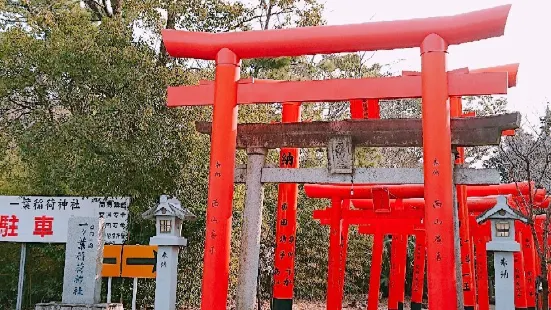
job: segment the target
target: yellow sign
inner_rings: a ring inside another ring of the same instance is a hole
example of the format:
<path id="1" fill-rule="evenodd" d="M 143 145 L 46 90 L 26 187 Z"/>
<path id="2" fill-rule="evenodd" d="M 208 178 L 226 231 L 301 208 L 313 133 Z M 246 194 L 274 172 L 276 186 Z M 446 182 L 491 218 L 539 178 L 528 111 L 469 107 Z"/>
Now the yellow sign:
<path id="1" fill-rule="evenodd" d="M 156 274 L 157 254 L 158 248 L 157 246 L 133 245 L 124 245 L 122 253 L 122 270 L 121 275 L 122 277 L 137 278 L 155 278 Z"/>
<path id="2" fill-rule="evenodd" d="M 141 245 L 104 245 L 104 255 L 102 273 L 102 277 L 117 277 L 140 278 L 156 278 L 157 246 Z"/>
<path id="3" fill-rule="evenodd" d="M 121 265 L 122 245 L 105 245 L 103 251 L 103 257 L 102 277 L 120 277 L 121 273 Z"/>

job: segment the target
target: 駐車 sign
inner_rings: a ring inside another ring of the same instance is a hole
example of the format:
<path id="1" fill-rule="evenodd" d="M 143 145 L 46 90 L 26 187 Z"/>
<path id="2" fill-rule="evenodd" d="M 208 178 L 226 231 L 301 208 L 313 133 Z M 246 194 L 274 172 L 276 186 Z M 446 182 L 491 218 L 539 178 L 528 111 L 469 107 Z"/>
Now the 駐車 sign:
<path id="1" fill-rule="evenodd" d="M 0 242 L 12 242 L 65 243 L 67 239 L 68 219 L 73 216 L 86 217 L 96 217 L 103 218 L 105 222 L 105 244 L 123 244 L 127 237 L 128 207 L 131 199 L 127 197 L 106 198 L 102 197 L 53 197 L 31 196 L 0 196 Z"/>

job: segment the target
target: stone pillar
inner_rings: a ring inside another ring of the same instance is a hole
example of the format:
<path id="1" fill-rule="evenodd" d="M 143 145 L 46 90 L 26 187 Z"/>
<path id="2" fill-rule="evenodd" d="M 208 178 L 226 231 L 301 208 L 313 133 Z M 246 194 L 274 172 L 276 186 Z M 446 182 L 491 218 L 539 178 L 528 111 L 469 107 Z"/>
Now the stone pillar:
<path id="1" fill-rule="evenodd" d="M 256 298 L 260 245 L 263 199 L 263 189 L 261 181 L 262 169 L 265 163 L 266 149 L 256 148 L 252 148 L 247 150 L 248 157 L 246 183 L 246 189 L 245 206 L 243 214 L 243 222 L 241 243 L 241 247 L 237 293 L 237 310 L 254 310 Z"/>
<path id="2" fill-rule="evenodd" d="M 178 269 L 178 259 L 179 247 L 170 245 L 158 245 L 157 264 L 156 268 L 157 272 L 156 277 L 155 304 L 155 309 L 159 309 L 174 310 L 176 306 L 176 293 Z"/>
<path id="3" fill-rule="evenodd" d="M 101 271 L 103 260 L 104 232 L 104 220 L 96 217 L 71 217 L 68 223 L 68 236 L 66 246 L 66 251 L 64 275 L 62 302 L 69 304 L 80 304 L 89 305 L 100 303 L 101 286 Z"/>
<path id="4" fill-rule="evenodd" d="M 101 285 L 101 271 L 103 263 L 104 231 L 104 220 L 96 217 L 71 217 L 68 222 L 68 236 L 66 246 L 66 251 L 64 276 L 62 302 L 42 303 L 36 305 L 35 310 L 81 310 L 85 309 L 96 310 L 102 309 L 115 310 L 123 310 L 122 304 L 100 303 Z"/>
<path id="5" fill-rule="evenodd" d="M 496 309 L 503 310 L 515 310 L 514 299 L 515 294 L 514 289 L 514 270 L 513 252 L 494 252 L 495 290 Z"/>

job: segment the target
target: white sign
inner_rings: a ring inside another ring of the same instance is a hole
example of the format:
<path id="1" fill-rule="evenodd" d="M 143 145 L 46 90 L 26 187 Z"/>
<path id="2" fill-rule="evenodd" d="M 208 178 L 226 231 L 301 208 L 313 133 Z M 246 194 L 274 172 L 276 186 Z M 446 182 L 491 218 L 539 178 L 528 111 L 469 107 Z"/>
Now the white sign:
<path id="1" fill-rule="evenodd" d="M 128 208 L 131 199 L 127 197 L 106 198 L 102 197 L 52 197 L 30 196 L 0 196 L 0 242 L 58 243 L 66 243 L 69 217 L 94 217 L 103 218 L 105 222 L 105 244 L 123 244 L 127 238 Z"/>

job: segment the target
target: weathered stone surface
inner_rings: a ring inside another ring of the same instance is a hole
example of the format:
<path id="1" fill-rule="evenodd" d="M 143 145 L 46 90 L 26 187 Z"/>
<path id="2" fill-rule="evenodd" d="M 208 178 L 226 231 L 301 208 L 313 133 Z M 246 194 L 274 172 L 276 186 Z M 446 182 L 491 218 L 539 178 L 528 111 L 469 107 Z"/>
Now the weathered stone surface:
<path id="1" fill-rule="evenodd" d="M 100 303 L 101 283 L 101 274 L 104 240 L 104 220 L 94 217 L 74 217 L 69 219 L 68 228 L 68 236 L 66 246 L 66 251 L 64 276 L 62 302 L 64 307 L 74 304 L 85 305 L 94 305 Z"/>
<path id="2" fill-rule="evenodd" d="M 352 183 L 361 184 L 423 184 L 424 180 L 423 171 L 421 168 L 356 168 L 353 174 L 330 174 L 326 168 L 300 168 L 296 169 L 280 168 L 270 168 L 266 167 L 262 169 L 261 183 L 300 183 L 323 184 L 335 184 L 339 183 L 348 184 Z M 500 180 L 499 172 L 495 169 L 454 168 L 454 183 L 465 185 L 480 185 L 499 184 Z M 247 167 L 235 169 L 235 183 L 245 183 L 247 171 Z"/>
<path id="3" fill-rule="evenodd" d="M 328 167 L 329 173 L 334 174 L 350 174 L 353 172 L 354 158 L 354 149 L 351 136 L 335 136 L 330 139 L 327 148 L 328 163 Z"/>
<path id="4" fill-rule="evenodd" d="M 281 147 L 311 148 L 326 147 L 330 138 L 339 135 L 346 135 L 351 136 L 355 147 L 422 147 L 422 119 L 362 119 L 362 120 L 325 121 L 289 123 L 258 124 L 254 123 L 238 125 L 237 147 L 242 149 L 255 147 L 273 149 Z M 450 122 L 452 143 L 453 146 L 465 146 L 498 145 L 501 139 L 502 131 L 519 128 L 521 117 L 519 113 L 506 114 L 480 117 L 458 118 L 452 118 Z M 210 134 L 213 126 L 210 122 L 196 122 L 196 128 L 199 133 Z"/>

